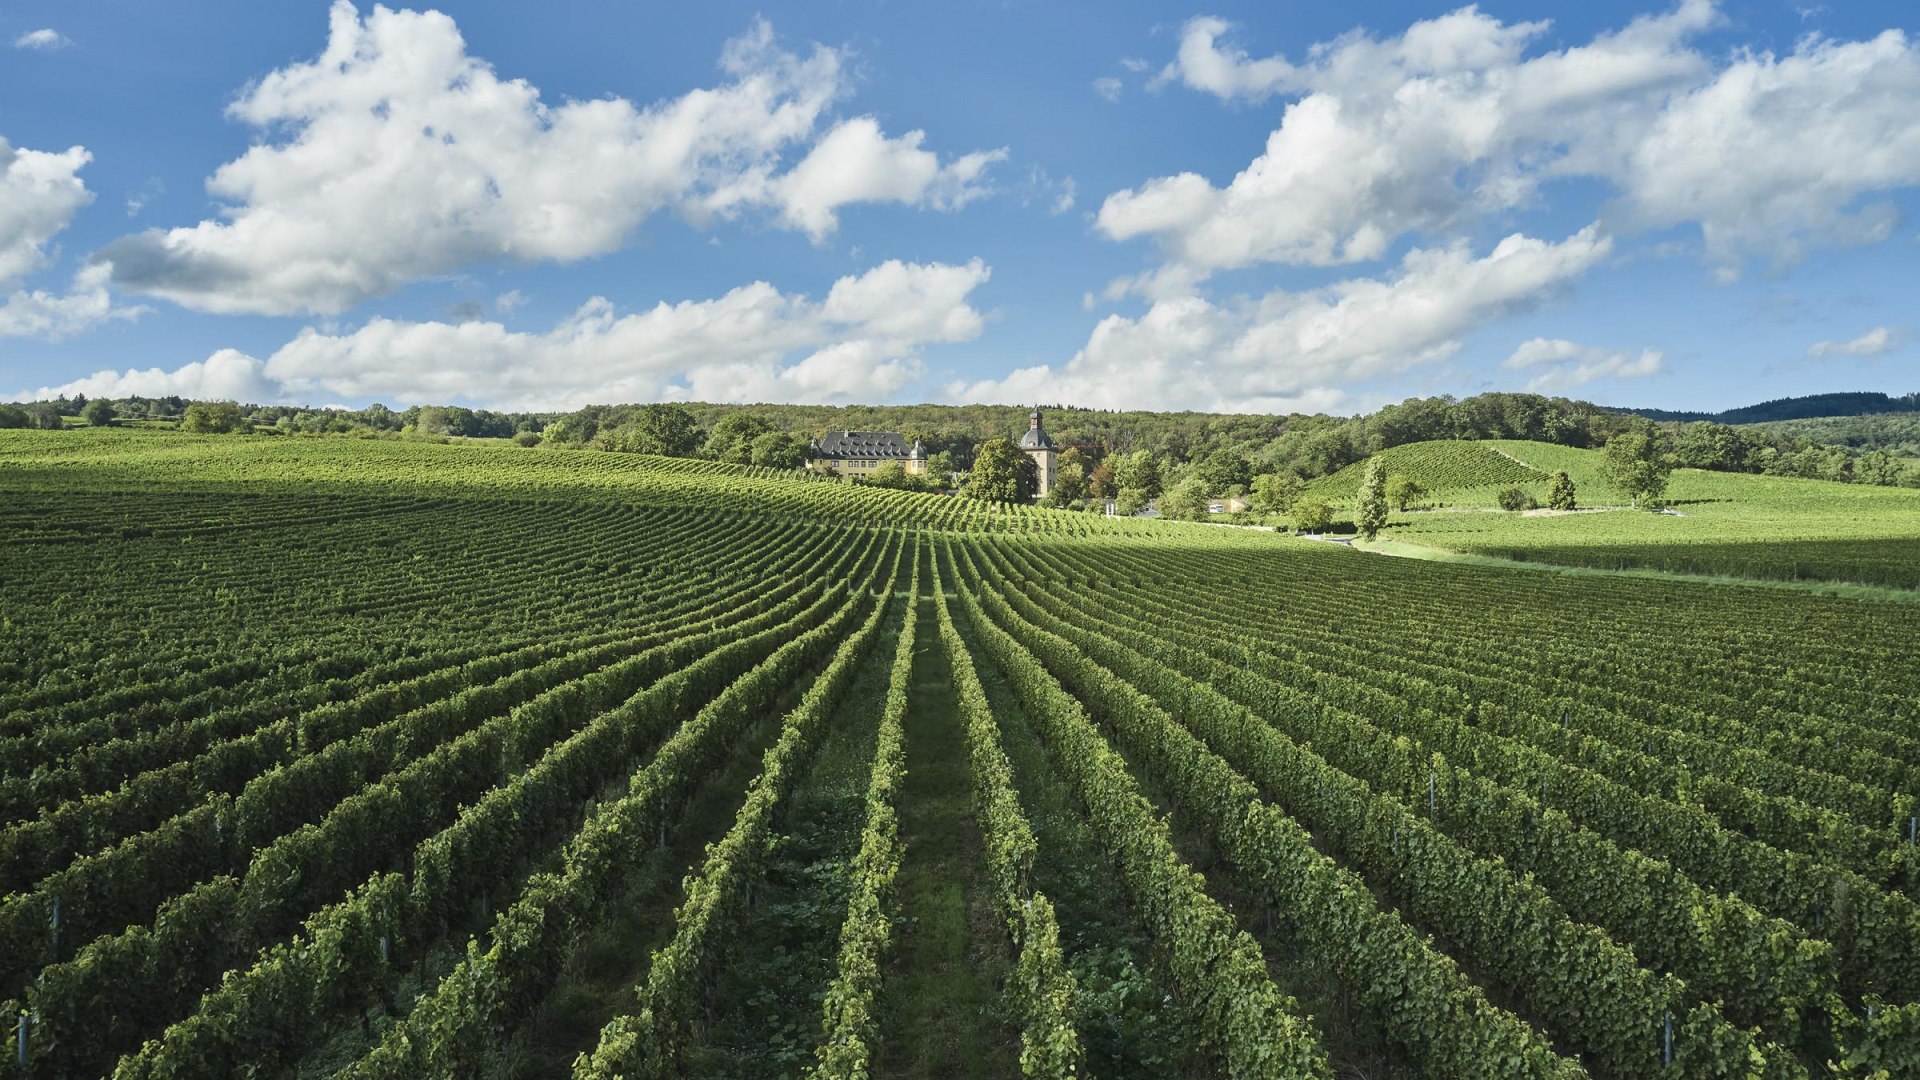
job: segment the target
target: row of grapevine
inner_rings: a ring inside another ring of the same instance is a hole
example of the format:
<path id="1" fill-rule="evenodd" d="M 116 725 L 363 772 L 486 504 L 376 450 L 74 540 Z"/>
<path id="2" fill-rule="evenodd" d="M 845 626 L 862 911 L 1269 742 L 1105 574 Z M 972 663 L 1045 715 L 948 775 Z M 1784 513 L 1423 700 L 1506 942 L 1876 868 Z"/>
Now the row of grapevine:
<path id="1" fill-rule="evenodd" d="M 1544 1038 L 1512 1015 L 1491 1005 L 1451 960 L 1420 939 L 1400 918 L 1377 907 L 1368 885 L 1321 854 L 1298 823 L 1257 798 L 1251 784 L 1231 772 L 1177 725 L 1164 724 L 1127 735 L 1136 753 L 1156 752 L 1157 771 L 1181 808 L 1207 822 L 1223 853 L 1269 893 L 1277 915 L 1291 924 L 1302 941 L 1352 988 L 1357 1000 L 1380 1011 L 1383 1027 L 1428 1071 L 1444 1075 L 1569 1077 L 1583 1074 L 1577 1063 L 1557 1056 Z M 1107 743 L 1083 708 L 986 608 L 998 600 L 991 592 L 976 598 L 977 578 L 963 570 L 961 600 L 988 651 L 1013 680 L 1029 713 L 1045 716 L 1048 710 L 1078 722 L 1047 732 L 1051 751 L 1063 735 L 1073 738 L 1056 759 L 1070 776 L 1083 760 L 1101 761 L 1124 777 L 1127 761 Z"/>
<path id="2" fill-rule="evenodd" d="M 878 631 L 884 606 L 863 596 L 830 625 L 793 642 L 772 662 L 732 685 L 663 744 L 646 767 L 634 774 L 623 797 L 600 805 L 565 847 L 559 871 L 534 875 L 514 905 L 502 911 L 484 948 L 476 941 L 468 945 L 466 955 L 400 1024 L 395 1025 L 375 1050 L 344 1072 L 351 1080 L 463 1074 L 471 1070 L 553 982 L 565 957 L 599 913 L 615 900 L 626 869 L 644 853 L 712 767 L 725 758 L 738 734 L 808 666 L 799 662 L 839 642 L 827 670 L 815 679 L 807 695 L 814 699 L 843 690 L 856 656 Z M 898 547 L 891 566 L 875 580 L 889 584 L 898 578 Z M 851 617 L 870 606 L 863 622 L 852 630 Z"/>
<path id="3" fill-rule="evenodd" d="M 573 1073 L 578 1080 L 605 1080 L 625 1076 L 665 1076 L 678 1074 L 683 1044 L 700 1002 L 698 985 L 718 944 L 740 918 L 748 889 L 760 870 L 778 812 L 820 739 L 827 722 L 883 620 L 887 604 L 878 605 L 863 632 L 850 638 L 799 704 L 784 718 L 778 742 L 765 754 L 765 762 L 727 834 L 709 849 L 698 876 L 688 880 L 685 900 L 675 913 L 676 932 L 670 942 L 653 953 L 645 984 L 638 989 L 638 1011 L 620 1014 L 603 1029 L 597 1047 L 577 1061 Z M 901 634 L 910 643 L 911 629 Z"/>
<path id="4" fill-rule="evenodd" d="M 1076 1075 L 1085 1054 L 1075 1024 L 1076 985 L 1061 952 L 1058 923 L 1050 900 L 1031 886 L 1031 873 L 1038 846 L 1014 786 L 1012 767 L 1000 742 L 998 728 L 972 660 L 952 620 L 939 570 L 940 558 L 932 561 L 932 593 L 940 639 L 967 731 L 970 770 L 974 784 L 975 815 L 981 831 L 994 902 L 1018 953 L 1012 999 L 1021 1027 L 1023 1075 L 1055 1080 Z"/>
<path id="5" fill-rule="evenodd" d="M 1173 983 L 1189 1002 L 1211 1051 L 1222 1057 L 1230 1074 L 1245 1077 L 1331 1077 L 1331 1069 L 1314 1027 L 1272 983 L 1257 945 L 1205 891 L 1203 879 L 1178 858 L 1168 830 L 1128 774 L 1124 761 L 1104 742 L 1076 701 L 1010 636 L 986 620 L 970 592 L 964 569 L 959 576 L 961 606 L 988 654 L 1015 687 L 1024 708 L 1039 728 L 1054 762 L 1081 798 L 1094 828 L 1115 859 L 1128 892 L 1168 953 Z"/>
<path id="6" fill-rule="evenodd" d="M 394 941 L 424 949 L 453 930 L 457 901 L 509 885 L 516 868 L 500 861 L 499 852 L 538 852 L 565 835 L 588 797 L 622 774 L 652 737 L 665 736 L 688 703 L 713 697 L 709 704 L 660 744 L 645 772 L 664 767 L 692 749 L 705 749 L 717 730 L 733 728 L 818 658 L 865 606 L 842 599 L 829 619 L 806 630 L 745 671 L 725 661 L 728 647 L 672 675 L 628 704 L 605 715 L 463 813 L 453 827 L 418 846 L 410 883 L 400 875 L 380 875 L 309 919 L 294 942 L 268 950 L 249 970 L 226 980 L 191 1016 L 120 1063 L 115 1078 L 168 1076 L 185 1064 L 225 1063 L 218 1073 L 292 1058 L 323 1030 L 313 1021 L 358 1005 L 404 969 L 392 956 Z M 527 927 L 541 926 L 571 910 L 570 903 L 546 907 L 538 874 L 494 925 L 494 941 L 521 945 Z M 394 1033 L 430 1015 L 424 1001 Z M 476 1055 L 492 1041 L 483 1038 L 460 1051 Z M 429 1001 L 445 1001 L 448 983 Z M 554 959 L 543 956 L 541 970 L 552 970 Z"/>
<path id="7" fill-rule="evenodd" d="M 851 862 L 852 891 L 840 933 L 834 977 L 821 1004 L 824 1036 L 816 1050 L 816 1062 L 807 1075 L 815 1080 L 864 1080 L 869 1074 L 875 1030 L 874 1003 L 881 981 L 881 962 L 892 943 L 893 917 L 888 910 L 903 853 L 899 830 L 898 792 L 905 775 L 905 718 L 914 662 L 920 582 L 920 546 L 916 542 L 907 597 L 907 608 L 891 667 L 865 799 L 865 816 L 858 849 Z"/>
<path id="8" fill-rule="evenodd" d="M 138 929 L 92 942 L 71 960 L 45 968 L 27 996 L 39 1047 L 51 1062 L 64 1053 L 116 1053 L 153 1022 L 171 1022 L 237 958 L 293 929 L 303 912 L 342 889 L 384 864 L 409 867 L 411 936 L 429 938 L 512 868 L 497 853 L 520 851 L 595 789 L 622 761 L 660 734 L 692 692 L 722 688 L 788 638 L 846 608 L 842 589 L 805 591 L 769 624 L 722 645 L 698 639 L 662 646 L 630 664 L 627 685 L 594 674 L 548 694 L 429 752 L 400 774 L 356 794 L 313 824 L 290 833 L 255 855 L 245 876 L 215 878 L 166 903 L 150 930 Z M 113 1023 L 82 1038 L 85 1004 L 109 1003 Z M 647 672 L 667 676 L 609 713 Z M 535 757 L 532 769 L 514 773 L 514 762 Z"/>
<path id="9" fill-rule="evenodd" d="M 61 922 L 69 941 L 84 943 L 101 931 L 145 918 L 166 898 L 249 857 L 246 880 L 299 882 L 299 891 L 276 885 L 262 887 L 268 902 L 298 911 L 303 896 L 325 896 L 332 882 L 306 853 L 350 846 L 329 834 L 377 831 L 383 814 L 447 803 L 432 777 L 470 777 L 484 784 L 484 764 L 505 759 L 500 737 L 487 734 L 529 731 L 519 706 L 550 699 L 558 686 L 579 701 L 580 682 L 598 669 L 597 701 L 583 702 L 572 715 L 588 715 L 737 634 L 757 632 L 784 621 L 803 605 L 795 583 L 754 597 L 737 610 L 706 611 L 700 624 L 677 625 L 669 618 L 656 634 L 581 651 L 519 670 L 493 683 L 441 697 L 370 730 L 330 742 L 251 783 L 235 800 L 219 795 L 200 809 L 58 873 L 34 891 L 0 901 L 0 940 L 16 947 L 0 950 L 18 963 L 53 960 L 38 947 L 50 922 Z M 367 798 L 386 789 L 407 792 L 408 803 Z M 248 928 L 267 923 L 259 904 L 249 904 Z M 325 813 L 319 830 L 292 831 Z M 568 711 L 542 706 L 545 714 L 558 717 Z M 349 824 L 353 811 L 362 807 L 359 826 Z M 458 751 L 474 766 L 448 760 Z"/>
<path id="10" fill-rule="evenodd" d="M 1222 782 L 1246 776 L 1323 842 L 1325 849 L 1384 891 L 1410 917 L 1451 941 L 1476 970 L 1521 994 L 1538 1010 L 1540 1022 L 1607 1076 L 1637 1076 L 1659 1067 L 1664 1051 L 1659 1038 L 1668 1016 L 1691 1013 L 1694 1019 L 1673 1051 L 1682 1064 L 1717 1061 L 1722 1065 L 1763 1054 L 1777 1075 L 1793 1075 L 1799 1064 L 1781 1050 L 1755 1046 L 1676 979 L 1656 977 L 1599 929 L 1574 922 L 1547 891 L 1455 843 L 1391 795 L 1376 792 L 1212 690 L 1163 665 L 1087 631 L 1068 626 L 1017 597 L 988 593 L 1010 618 L 1025 615 L 1019 634 L 1118 731 L 1186 728 L 1218 755 L 1209 763 Z"/>

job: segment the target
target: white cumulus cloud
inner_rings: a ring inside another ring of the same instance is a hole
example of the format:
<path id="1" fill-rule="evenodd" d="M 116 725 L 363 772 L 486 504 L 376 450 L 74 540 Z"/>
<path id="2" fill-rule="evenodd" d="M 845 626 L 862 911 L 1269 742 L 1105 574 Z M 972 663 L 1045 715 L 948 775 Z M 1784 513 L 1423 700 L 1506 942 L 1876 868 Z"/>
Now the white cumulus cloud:
<path id="1" fill-rule="evenodd" d="M 1608 256 L 1612 243 L 1591 226 L 1557 244 L 1513 234 L 1479 258 L 1463 244 L 1411 251 L 1391 277 L 1354 279 L 1306 292 L 1274 291 L 1262 297 L 1218 304 L 1197 296 L 1172 296 L 1155 301 L 1141 317 L 1108 316 L 1096 326 L 1084 347 L 1058 369 L 1046 364 L 1017 370 L 1002 379 L 948 385 L 950 400 L 996 402 L 1065 400 L 1096 407 L 1260 412 L 1334 408 L 1345 400 L 1348 383 L 1402 372 L 1456 354 L 1460 336 L 1488 321 L 1533 306 Z"/>
<path id="2" fill-rule="evenodd" d="M 213 173 L 208 190 L 229 205 L 213 220 L 125 237 L 102 250 L 116 284 L 209 312 L 335 313 L 414 280 L 489 261 L 571 261 L 616 251 L 639 223 L 655 213 L 677 211 L 697 223 L 761 208 L 818 237 L 833 228 L 838 208 L 859 200 L 952 208 L 979 194 L 981 173 L 1001 152 L 972 153 L 942 166 L 917 132 L 891 140 L 868 117 L 840 123 L 791 174 L 780 174 L 788 153 L 808 146 L 843 88 L 843 55 L 819 45 L 803 56 L 778 48 L 765 21 L 725 46 L 721 60 L 724 83 L 642 108 L 618 97 L 547 105 L 536 88 L 470 55 L 454 21 L 442 13 L 374 8 L 364 19 L 349 0 L 335 0 L 327 45 L 317 59 L 272 71 L 230 105 L 229 115 L 261 130 L 267 138 Z"/>
<path id="3" fill-rule="evenodd" d="M 307 328 L 262 361 L 229 350 L 174 371 L 102 372 L 60 387 L 42 387 L 33 396 L 99 392 L 95 388 L 208 387 L 219 391 L 192 395 L 295 401 L 379 398 L 397 404 L 462 400 L 511 409 L 563 409 L 592 403 L 663 400 L 838 402 L 884 400 L 922 372 L 921 348 L 976 338 L 984 322 L 968 297 L 991 273 L 977 260 L 964 265 L 887 262 L 837 281 L 822 300 L 782 292 L 764 281 L 747 284 L 714 299 L 685 301 L 622 315 L 607 299 L 594 297 L 549 331 L 520 333 L 491 320 L 417 322 L 377 318 L 347 332 Z M 131 393 L 189 393 L 187 389 L 122 389 Z"/>
<path id="4" fill-rule="evenodd" d="M 1007 157 L 1004 150 L 970 153 L 942 166 L 936 154 L 920 148 L 925 133 L 915 130 L 893 140 L 884 135 L 875 119 L 862 117 L 842 122 L 821 139 L 792 170 L 771 184 L 772 195 L 781 207 L 786 221 L 818 240 L 837 227 L 836 209 L 852 203 L 893 202 L 954 210 L 985 193 L 980 179 L 988 166 Z"/>
<path id="5" fill-rule="evenodd" d="M 1820 358 L 1835 356 L 1867 357 L 1879 355 L 1892 350 L 1903 343 L 1904 335 L 1887 326 L 1878 326 L 1853 339 L 1846 341 L 1820 341 L 1810 347 L 1808 353 L 1811 357 Z"/>
<path id="6" fill-rule="evenodd" d="M 203 400 L 230 399 L 245 402 L 272 402 L 284 400 L 276 386 L 261 377 L 262 362 L 228 348 L 217 352 L 204 361 L 194 362 L 170 371 L 159 368 L 102 371 L 59 386 L 45 386 L 19 392 L 16 400 L 41 400 L 78 394 L 94 397 L 119 398 L 130 396 L 177 396 Z"/>
<path id="7" fill-rule="evenodd" d="M 15 147 L 0 137 L 0 286 L 6 286 L 45 264 L 51 239 L 69 225 L 76 212 L 94 199 L 77 173 L 92 159 L 90 153 L 78 145 L 57 153 Z"/>
<path id="8" fill-rule="evenodd" d="M 41 28 L 21 34 L 14 41 L 14 48 L 41 51 L 56 51 L 72 44 L 71 40 L 51 28 Z"/>
<path id="9" fill-rule="evenodd" d="M 1710 56 L 1691 41 L 1721 20 L 1714 0 L 1682 0 L 1677 7 L 1564 49 L 1536 51 L 1548 23 L 1504 23 L 1472 6 L 1413 24 L 1397 36 L 1381 38 L 1357 31 L 1314 46 L 1302 58 L 1254 57 L 1230 41 L 1231 25 L 1210 16 L 1185 26 L 1175 58 L 1156 76 L 1234 102 L 1286 101 L 1262 153 L 1223 186 L 1193 172 L 1157 177 L 1109 196 L 1096 224 L 1112 240 L 1152 237 L 1189 285 L 1219 271 L 1264 263 L 1332 265 L 1378 260 L 1402 236 L 1446 233 L 1533 202 L 1543 184 L 1569 176 L 1597 179 L 1617 195 L 1607 219 L 1611 231 L 1697 226 L 1707 258 L 1724 277 L 1752 258 L 1787 264 L 1815 245 L 1872 242 L 1887 235 L 1897 217 L 1884 195 L 1920 182 L 1920 47 L 1897 29 L 1857 43 L 1808 36 L 1784 54 L 1754 51 Z"/>
<path id="10" fill-rule="evenodd" d="M 1531 370 L 1536 372 L 1525 387 L 1529 393 L 1558 393 L 1602 378 L 1621 379 L 1645 378 L 1665 371 L 1663 355 L 1659 350 L 1644 349 L 1637 355 L 1581 345 L 1565 339 L 1534 338 L 1522 343 L 1504 362 L 1505 367 L 1516 370 Z"/>
<path id="11" fill-rule="evenodd" d="M 88 151 L 77 146 L 58 153 L 16 148 L 0 137 L 0 290 L 9 290 L 0 301 L 0 337 L 29 337 L 55 341 L 82 332 L 104 320 L 135 318 L 146 309 L 114 306 L 106 285 L 105 271 L 89 266 L 76 275 L 67 293 L 15 287 L 22 279 L 50 263 L 52 241 L 94 197 L 77 174 L 92 158 Z"/>

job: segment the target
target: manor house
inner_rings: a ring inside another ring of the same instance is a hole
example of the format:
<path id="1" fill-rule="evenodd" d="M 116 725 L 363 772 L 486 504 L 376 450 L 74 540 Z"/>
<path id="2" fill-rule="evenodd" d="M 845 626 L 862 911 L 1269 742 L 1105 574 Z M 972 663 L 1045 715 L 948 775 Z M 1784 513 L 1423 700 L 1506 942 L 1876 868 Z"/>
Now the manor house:
<path id="1" fill-rule="evenodd" d="M 909 445 L 901 432 L 831 431 L 810 443 L 807 468 L 817 471 L 832 471 L 845 476 L 868 477 L 885 462 L 899 462 L 910 475 L 924 475 L 927 456 L 921 441 L 916 439 Z"/>

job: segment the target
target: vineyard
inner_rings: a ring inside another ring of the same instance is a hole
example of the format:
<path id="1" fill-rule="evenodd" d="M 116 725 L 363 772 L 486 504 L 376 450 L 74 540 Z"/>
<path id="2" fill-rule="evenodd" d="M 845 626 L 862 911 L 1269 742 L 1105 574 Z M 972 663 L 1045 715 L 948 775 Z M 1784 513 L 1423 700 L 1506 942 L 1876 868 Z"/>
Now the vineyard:
<path id="1" fill-rule="evenodd" d="M 1491 443 L 1446 440 L 1412 443 L 1385 449 L 1373 457 L 1384 463 L 1389 475 L 1409 477 L 1419 482 L 1426 492 L 1449 498 L 1483 496 L 1482 501 L 1491 504 L 1493 490 L 1516 485 L 1536 485 L 1543 489 L 1549 474 L 1493 449 Z M 1313 482 L 1308 490 L 1327 498 L 1350 501 L 1358 496 L 1365 465 L 1362 461 Z"/>
<path id="2" fill-rule="evenodd" d="M 987 505 L 710 463 L 499 446 L 113 433 L 0 432 L 0 1077 L 1262 1077 L 1913 1077 L 1920 1063 L 1920 605 L 1701 583 L 1550 575 L 1382 558 L 1267 533 Z"/>

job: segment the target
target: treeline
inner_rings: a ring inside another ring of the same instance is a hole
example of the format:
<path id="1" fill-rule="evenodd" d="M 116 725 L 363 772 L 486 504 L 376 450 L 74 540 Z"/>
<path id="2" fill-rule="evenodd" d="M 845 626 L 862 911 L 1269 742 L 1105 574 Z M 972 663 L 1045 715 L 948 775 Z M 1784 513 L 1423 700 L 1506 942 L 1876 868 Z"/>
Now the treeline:
<path id="1" fill-rule="evenodd" d="M 1880 392 L 1841 392 L 1774 399 L 1754 405 L 1712 413 L 1647 409 L 1617 409 L 1663 422 L 1686 422 L 1706 420 L 1727 424 L 1757 424 L 1816 418 L 1833 418 L 1920 411 L 1920 392 L 1896 397 Z"/>
<path id="2" fill-rule="evenodd" d="M 558 414 L 477 410 L 457 406 L 417 405 L 399 412 L 379 403 L 358 410 L 280 405 L 241 404 L 230 401 L 197 401 L 177 396 L 90 399 L 84 394 L 27 403 L 0 404 L 0 428 L 58 429 L 70 426 L 174 426 L 205 433 L 251 433 L 272 434 L 507 438 L 526 433 L 537 433 Z"/>
<path id="3" fill-rule="evenodd" d="M 1087 482 L 1074 498 L 1099 498 L 1126 488 L 1150 497 L 1192 478 L 1183 491 L 1191 499 L 1257 492 L 1261 476 L 1285 487 L 1324 476 L 1390 447 L 1431 440 L 1526 439 L 1584 448 L 1600 448 L 1622 432 L 1655 437 L 1674 466 L 1880 484 L 1920 484 L 1920 468 L 1879 446 L 1856 449 L 1822 437 L 1826 432 L 1703 421 L 1660 421 L 1571 399 L 1519 393 L 1488 393 L 1462 399 L 1445 396 L 1409 399 L 1367 415 L 1341 417 L 1324 414 L 1223 414 L 1086 409 L 1063 405 L 1044 406 L 1044 424 L 1058 447 L 1078 452 L 1073 463 Z M 804 465 L 809 442 L 831 430 L 891 430 L 921 441 L 930 453 L 924 478 L 889 470 L 869 482 L 901 487 L 943 487 L 966 482 L 984 448 L 1025 431 L 1029 407 L 980 405 L 842 406 L 701 403 L 596 405 L 568 412 L 498 412 L 432 404 L 397 411 L 379 403 L 357 410 L 189 401 L 180 397 L 100 399 L 75 398 L 0 407 L 0 427 L 59 427 L 77 424 L 174 424 L 194 431 L 427 438 L 512 438 L 524 444 L 693 457 L 782 468 Z M 1829 402 L 1904 402 L 1881 395 L 1822 395 Z M 1107 482 L 1111 474 L 1128 470 L 1153 474 L 1148 483 Z"/>
<path id="4" fill-rule="evenodd" d="M 1876 450 L 1886 450 L 1905 457 L 1920 457 L 1920 406 L 1912 412 L 1816 418 L 1766 423 L 1765 428 L 1785 436 L 1815 444 L 1840 445 L 1861 453 Z"/>

